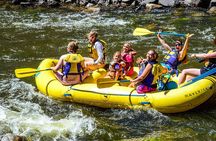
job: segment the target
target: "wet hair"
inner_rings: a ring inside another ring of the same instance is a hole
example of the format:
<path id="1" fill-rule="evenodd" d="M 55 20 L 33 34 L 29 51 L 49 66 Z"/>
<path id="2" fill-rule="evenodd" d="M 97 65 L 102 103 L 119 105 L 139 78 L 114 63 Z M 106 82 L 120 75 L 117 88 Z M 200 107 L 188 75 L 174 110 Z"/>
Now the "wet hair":
<path id="1" fill-rule="evenodd" d="M 68 44 L 67 48 L 68 47 L 70 51 L 71 52 L 75 52 L 76 53 L 79 47 L 78 46 L 78 41 L 76 40 L 71 40 Z"/>
<path id="2" fill-rule="evenodd" d="M 130 42 L 126 42 L 122 45 L 125 46 L 126 45 L 129 49 L 130 51 L 134 50 L 132 48 L 132 43 Z"/>
<path id="3" fill-rule="evenodd" d="M 88 35 L 88 36 L 92 36 L 92 35 L 96 37 L 97 39 L 98 33 L 98 32 L 94 30 L 91 30 L 89 34 Z"/>
<path id="4" fill-rule="evenodd" d="M 154 53 L 154 57 L 155 59 L 153 60 L 157 60 L 158 58 L 158 53 L 153 49 L 152 49 L 147 52 L 151 52 L 150 51 Z"/>
<path id="5" fill-rule="evenodd" d="M 174 42 L 180 44 L 180 46 L 183 46 L 183 44 L 181 40 L 176 40 L 176 42 Z"/>
<path id="6" fill-rule="evenodd" d="M 129 50 L 127 51 L 131 52 L 129 51 L 133 51 L 132 44 L 131 42 L 125 42 L 123 45 L 123 46 L 121 50 L 122 53 L 124 51 L 123 47 L 126 45 L 127 46 Z"/>
<path id="7" fill-rule="evenodd" d="M 121 52 L 120 51 L 116 51 L 113 56 L 113 58 L 114 58 L 116 54 L 122 55 L 121 54 Z"/>

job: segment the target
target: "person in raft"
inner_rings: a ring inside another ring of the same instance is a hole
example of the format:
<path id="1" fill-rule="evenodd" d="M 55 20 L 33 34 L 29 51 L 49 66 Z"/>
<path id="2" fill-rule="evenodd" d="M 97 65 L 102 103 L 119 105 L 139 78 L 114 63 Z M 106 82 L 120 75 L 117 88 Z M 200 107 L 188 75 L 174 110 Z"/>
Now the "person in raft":
<path id="1" fill-rule="evenodd" d="M 125 74 L 124 76 L 123 71 L 123 70 L 126 65 L 124 61 L 121 60 L 121 53 L 122 52 L 118 51 L 116 52 L 115 52 L 113 56 L 113 60 L 111 61 L 109 66 L 109 70 L 106 77 L 110 77 L 110 78 L 115 80 L 124 79 Z"/>
<path id="2" fill-rule="evenodd" d="M 80 83 L 88 76 L 88 71 L 85 71 L 84 73 L 84 58 L 79 54 L 77 54 L 78 46 L 78 42 L 75 40 L 74 40 L 70 42 L 69 43 L 67 47 L 67 51 L 68 53 L 61 56 L 56 66 L 51 68 L 55 73 L 56 71 L 56 76 L 59 81 L 64 85 L 72 85 Z M 62 72 L 57 71 L 60 69 L 62 69 Z"/>
<path id="3" fill-rule="evenodd" d="M 190 37 L 194 35 L 195 34 L 188 34 L 187 33 L 186 38 L 184 45 L 181 40 L 177 40 L 175 43 L 175 48 L 171 48 L 162 38 L 160 35 L 160 33 L 158 33 L 157 36 L 158 39 L 162 45 L 168 52 L 166 56 L 164 58 L 162 64 L 161 62 L 162 66 L 163 66 L 169 70 L 167 71 L 171 74 L 175 74 L 178 75 L 178 71 L 177 67 L 181 64 L 183 63 L 184 64 L 188 62 L 187 59 L 187 53 L 189 46 L 189 41 Z"/>
<path id="4" fill-rule="evenodd" d="M 123 68 L 125 68 L 124 71 L 124 75 L 128 76 L 132 76 L 134 72 L 134 67 L 133 69 L 134 65 L 134 56 L 138 53 L 132 48 L 132 44 L 128 42 L 126 42 L 126 44 L 125 42 L 121 51 L 122 60 L 125 62 L 126 66 Z"/>
<path id="5" fill-rule="evenodd" d="M 212 69 L 216 68 L 216 51 L 214 51 L 212 50 L 207 53 L 201 54 L 192 54 L 191 57 L 194 58 L 202 58 L 200 59 L 205 60 L 205 66 L 200 69 L 196 68 L 184 69 L 180 75 L 178 84 L 181 84 L 186 81 L 190 80 L 195 77 L 200 75 Z M 216 37 L 214 40 L 214 44 L 216 45 Z"/>
<path id="6" fill-rule="evenodd" d="M 142 59 L 142 60 L 138 62 L 142 63 L 140 64 L 140 68 L 139 72 L 138 77 L 132 80 L 129 81 L 133 82 L 128 86 L 131 87 L 135 87 L 137 85 L 136 89 L 139 94 L 142 93 L 148 92 L 155 91 L 157 87 L 157 85 L 156 83 L 160 75 L 162 74 L 163 68 L 157 60 L 158 56 L 158 53 L 154 50 L 149 50 L 146 56 L 146 59 Z"/>
<path id="7" fill-rule="evenodd" d="M 97 70 L 95 69 L 101 68 L 105 66 L 105 63 L 106 59 L 105 61 L 106 53 L 105 55 L 106 42 L 102 41 L 104 40 L 99 40 L 98 37 L 98 33 L 96 31 L 93 30 L 88 34 L 88 38 L 89 42 L 88 46 L 89 56 L 91 57 L 85 57 L 85 63 L 86 69 L 93 70 Z"/>

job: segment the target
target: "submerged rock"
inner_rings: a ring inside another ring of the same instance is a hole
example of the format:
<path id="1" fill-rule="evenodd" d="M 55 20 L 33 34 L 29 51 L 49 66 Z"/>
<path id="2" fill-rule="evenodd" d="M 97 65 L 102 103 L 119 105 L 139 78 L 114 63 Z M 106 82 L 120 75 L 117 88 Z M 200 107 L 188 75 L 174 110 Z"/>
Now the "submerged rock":
<path id="1" fill-rule="evenodd" d="M 164 6 L 168 6 L 173 7 L 179 4 L 179 1 L 175 0 L 159 0 L 159 4 L 160 4 Z"/>
<path id="2" fill-rule="evenodd" d="M 214 6 L 210 8 L 207 12 L 207 13 L 212 14 L 216 14 L 216 6 Z"/>

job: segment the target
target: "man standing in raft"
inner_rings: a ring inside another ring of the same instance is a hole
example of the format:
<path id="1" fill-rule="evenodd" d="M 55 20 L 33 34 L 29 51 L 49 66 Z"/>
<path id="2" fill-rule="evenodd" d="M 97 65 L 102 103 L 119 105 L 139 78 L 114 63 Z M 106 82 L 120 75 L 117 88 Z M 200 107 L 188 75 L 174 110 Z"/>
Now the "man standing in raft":
<path id="1" fill-rule="evenodd" d="M 106 57 L 105 54 L 106 43 L 104 41 L 97 39 L 98 35 L 98 33 L 96 31 L 92 30 L 88 35 L 89 44 L 88 45 L 88 49 L 90 57 L 89 59 L 89 57 L 85 57 L 85 63 L 86 69 L 93 70 L 97 70 L 95 69 L 101 68 L 105 66 L 105 60 L 106 62 L 105 57 Z"/>

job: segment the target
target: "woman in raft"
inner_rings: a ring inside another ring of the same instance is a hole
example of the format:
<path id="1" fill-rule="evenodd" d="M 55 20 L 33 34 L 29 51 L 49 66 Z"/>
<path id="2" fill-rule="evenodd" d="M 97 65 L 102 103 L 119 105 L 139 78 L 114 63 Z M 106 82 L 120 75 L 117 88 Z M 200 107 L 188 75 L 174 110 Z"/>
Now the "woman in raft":
<path id="1" fill-rule="evenodd" d="M 129 86 L 129 87 L 133 87 L 137 86 L 136 89 L 138 93 L 142 93 L 154 91 L 157 89 L 157 83 L 156 85 L 157 80 L 161 74 L 162 74 L 164 69 L 157 60 L 158 56 L 158 53 L 154 50 L 149 50 L 146 56 L 146 59 L 142 59 L 140 66 L 140 68 L 139 72 L 138 77 L 130 81 L 132 82 Z"/>
<path id="2" fill-rule="evenodd" d="M 77 54 L 78 46 L 78 42 L 74 40 L 68 43 L 67 50 L 68 53 L 61 56 L 56 66 L 51 68 L 56 74 L 57 79 L 64 85 L 72 85 L 80 83 L 88 76 L 88 71 L 84 71 L 84 58 L 79 54 Z M 60 69 L 62 69 L 62 71 L 57 71 Z"/>
<path id="3" fill-rule="evenodd" d="M 191 57 L 194 58 L 201 58 L 204 62 L 205 60 L 205 66 L 199 69 L 198 68 L 194 68 L 184 69 L 181 74 L 179 78 L 179 80 L 178 84 L 182 84 L 183 82 L 188 81 L 195 77 L 200 75 L 212 69 L 216 68 L 216 51 L 212 50 L 207 53 L 199 54 L 192 54 Z M 214 40 L 214 45 L 216 45 L 216 37 Z"/>

